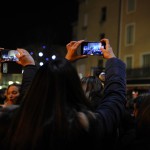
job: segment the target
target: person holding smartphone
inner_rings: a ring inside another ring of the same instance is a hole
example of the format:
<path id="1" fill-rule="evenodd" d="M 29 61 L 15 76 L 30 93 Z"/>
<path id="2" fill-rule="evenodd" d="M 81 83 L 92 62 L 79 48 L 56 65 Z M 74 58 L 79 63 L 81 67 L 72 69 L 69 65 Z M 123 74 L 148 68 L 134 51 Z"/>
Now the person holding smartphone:
<path id="1" fill-rule="evenodd" d="M 100 48 L 102 51 L 105 59 L 107 59 L 106 68 L 106 79 L 105 83 L 104 96 L 101 102 L 95 111 L 92 111 L 91 105 L 88 102 L 86 95 L 84 93 L 78 73 L 76 69 L 71 62 L 80 59 L 88 57 L 76 53 L 83 40 L 70 42 L 66 45 L 67 51 L 65 58 L 58 58 L 49 61 L 39 68 L 33 80 L 27 93 L 23 98 L 23 102 L 16 114 L 4 140 L 1 140 L 1 149 L 18 150 L 35 150 L 48 149 L 63 150 L 61 149 L 70 150 L 84 149 L 89 150 L 105 149 L 109 148 L 113 149 L 114 143 L 114 131 L 116 134 L 116 130 L 123 115 L 124 115 L 126 98 L 126 81 L 125 64 L 120 59 L 116 58 L 110 45 L 108 39 L 102 39 L 106 44 L 106 49 Z"/>

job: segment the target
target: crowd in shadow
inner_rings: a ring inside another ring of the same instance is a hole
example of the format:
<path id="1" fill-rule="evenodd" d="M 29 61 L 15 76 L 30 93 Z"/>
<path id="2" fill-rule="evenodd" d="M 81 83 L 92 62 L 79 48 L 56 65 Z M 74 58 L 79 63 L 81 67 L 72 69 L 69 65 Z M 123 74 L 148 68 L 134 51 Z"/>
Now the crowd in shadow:
<path id="1" fill-rule="evenodd" d="M 150 93 L 143 93 L 135 97 L 132 101 L 133 103 L 129 106 L 129 99 L 127 98 L 126 83 L 126 67 L 123 61 L 116 57 L 110 44 L 108 39 L 102 39 L 101 42 L 105 42 L 106 46 L 100 48 L 103 54 L 103 58 L 106 59 L 105 70 L 99 77 L 95 76 L 86 76 L 80 79 L 76 69 L 73 63 L 82 59 L 88 59 L 88 55 L 80 55 L 76 53 L 78 48 L 84 40 L 76 41 L 72 41 L 66 45 L 67 52 L 65 58 L 58 58 L 50 60 L 38 69 L 36 66 L 34 60 L 30 54 L 24 49 L 17 49 L 19 54 L 15 54 L 18 59 L 17 63 L 23 66 L 24 70 L 21 85 L 13 84 L 3 91 L 3 97 L 1 101 L 0 116 L 0 142 L 1 150 L 40 150 L 42 149 L 59 150 L 63 149 L 70 150 L 84 149 L 89 150 L 105 150 L 109 149 L 114 150 L 128 150 L 132 149 L 141 150 L 150 150 Z"/>

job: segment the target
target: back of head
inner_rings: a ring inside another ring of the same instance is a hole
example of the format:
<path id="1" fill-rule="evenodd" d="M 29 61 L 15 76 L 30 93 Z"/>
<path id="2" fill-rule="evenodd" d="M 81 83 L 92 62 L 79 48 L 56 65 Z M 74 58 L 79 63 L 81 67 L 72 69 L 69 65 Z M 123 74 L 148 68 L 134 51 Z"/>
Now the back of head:
<path id="1" fill-rule="evenodd" d="M 145 137 L 148 136 L 150 137 L 150 93 L 145 93 L 141 94 L 134 100 L 135 106 L 138 112 L 137 113 L 137 117 L 136 115 L 137 121 L 138 132 L 140 135 L 144 135 Z"/>
<path id="2" fill-rule="evenodd" d="M 134 99 L 135 110 L 136 108 L 138 112 L 137 115 L 138 116 L 142 114 L 146 107 L 150 105 L 150 93 L 143 93 L 141 94 Z"/>
<path id="3" fill-rule="evenodd" d="M 20 145 L 20 149 L 23 149 L 22 145 L 31 145 L 37 147 L 37 145 L 42 143 L 36 142 L 44 138 L 42 136 L 46 134 L 47 138 L 46 140 L 49 145 L 57 136 L 65 134 L 66 137 L 70 135 L 73 131 L 76 135 L 79 128 L 77 121 L 77 112 L 81 112 L 89 110 L 89 106 L 83 91 L 81 84 L 80 79 L 76 70 L 72 64 L 68 61 L 63 58 L 61 59 L 57 59 L 49 61 L 39 68 L 26 95 L 25 95 L 16 118 L 15 117 L 14 123 L 12 126 L 12 130 L 11 127 L 9 131 L 12 137 L 8 139 L 11 141 L 11 147 L 15 147 L 16 145 Z M 15 136 L 13 133 L 14 130 Z"/>
<path id="4" fill-rule="evenodd" d="M 86 76 L 88 77 L 83 77 L 81 80 L 82 86 L 86 96 L 87 96 L 93 105 L 95 109 L 100 101 L 101 96 L 102 98 L 103 92 L 103 86 L 101 80 L 96 76 Z"/>
<path id="5" fill-rule="evenodd" d="M 99 91 L 103 89 L 102 84 L 99 78 L 95 76 L 89 76 L 81 78 L 81 82 L 84 90 L 85 92 L 90 91 Z"/>
<path id="6" fill-rule="evenodd" d="M 76 106 L 75 104 L 79 102 L 84 104 L 84 98 L 79 98 L 83 95 L 83 91 L 81 86 L 80 79 L 76 70 L 72 64 L 67 60 L 63 58 L 62 59 L 58 59 L 52 60 L 46 63 L 41 67 L 39 69 L 33 80 L 32 84 L 26 97 L 25 101 L 30 105 L 34 102 L 35 105 L 40 102 L 42 106 L 47 107 L 47 108 L 51 107 L 54 109 L 53 107 L 58 107 L 58 105 L 64 106 L 65 107 L 68 105 L 69 108 Z M 31 101 L 27 101 L 28 98 L 32 99 L 32 103 Z M 49 105 L 45 104 L 48 103 Z"/>

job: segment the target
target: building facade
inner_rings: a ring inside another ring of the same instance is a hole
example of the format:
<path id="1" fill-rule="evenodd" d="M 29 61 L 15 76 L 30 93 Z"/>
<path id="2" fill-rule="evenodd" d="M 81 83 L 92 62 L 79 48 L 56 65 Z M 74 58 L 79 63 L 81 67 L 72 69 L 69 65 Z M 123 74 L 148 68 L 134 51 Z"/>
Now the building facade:
<path id="1" fill-rule="evenodd" d="M 149 7 L 150 1 L 146 0 L 140 1 L 142 0 L 79 0 L 78 16 L 78 20 L 75 26 L 74 35 L 74 40 L 84 39 L 87 41 L 98 41 L 104 37 L 109 38 L 112 47 L 116 56 L 125 62 L 127 67 L 127 84 L 128 88 L 137 88 L 142 90 L 146 89 L 146 90 L 150 89 L 150 29 L 149 31 L 150 23 L 150 11 Z M 95 69 L 99 68 L 99 70 L 104 71 L 105 61 L 103 57 L 97 56 L 89 56 L 89 58 L 81 60 L 76 63 L 77 69 L 81 77 L 84 76 L 93 74 Z"/>

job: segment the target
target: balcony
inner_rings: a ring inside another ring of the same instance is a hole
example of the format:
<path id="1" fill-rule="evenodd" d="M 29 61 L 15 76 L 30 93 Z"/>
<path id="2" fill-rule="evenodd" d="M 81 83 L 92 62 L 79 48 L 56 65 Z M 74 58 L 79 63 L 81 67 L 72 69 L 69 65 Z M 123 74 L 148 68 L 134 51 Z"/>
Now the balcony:
<path id="1" fill-rule="evenodd" d="M 150 67 L 148 68 L 142 68 L 128 69 L 126 70 L 127 80 L 127 85 L 128 89 L 130 87 L 131 89 L 136 87 L 138 89 L 143 89 L 149 91 L 150 91 Z"/>
<path id="2" fill-rule="evenodd" d="M 149 78 L 150 80 L 150 67 L 146 68 L 142 68 L 128 69 L 126 71 L 127 75 L 127 79 L 145 79 Z"/>

